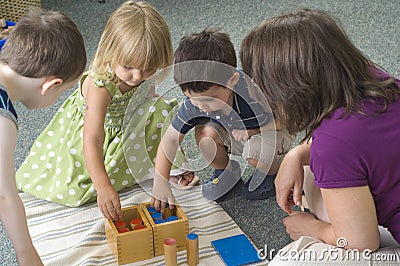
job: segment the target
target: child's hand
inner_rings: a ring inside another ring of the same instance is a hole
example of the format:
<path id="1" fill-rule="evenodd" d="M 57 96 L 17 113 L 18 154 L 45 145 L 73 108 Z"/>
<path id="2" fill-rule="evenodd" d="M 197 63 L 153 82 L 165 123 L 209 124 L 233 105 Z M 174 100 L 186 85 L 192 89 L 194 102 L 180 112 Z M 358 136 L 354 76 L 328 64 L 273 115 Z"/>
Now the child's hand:
<path id="1" fill-rule="evenodd" d="M 156 209 L 158 211 L 159 211 L 163 212 L 166 206 L 166 203 L 168 203 L 170 209 L 174 209 L 175 199 L 170 187 L 169 181 L 164 179 L 165 178 L 155 176 L 154 178 L 154 182 L 151 200 L 150 201 L 150 205 Z"/>
<path id="2" fill-rule="evenodd" d="M 234 136 L 235 141 L 247 141 L 249 137 L 247 130 L 242 130 L 234 129 L 232 132 L 233 138 Z"/>
<path id="3" fill-rule="evenodd" d="M 118 220 L 122 218 L 121 207 L 119 196 L 118 194 L 110 184 L 109 186 L 105 186 L 97 190 L 98 195 L 97 198 L 98 205 L 100 210 L 105 218 L 114 220 Z"/>

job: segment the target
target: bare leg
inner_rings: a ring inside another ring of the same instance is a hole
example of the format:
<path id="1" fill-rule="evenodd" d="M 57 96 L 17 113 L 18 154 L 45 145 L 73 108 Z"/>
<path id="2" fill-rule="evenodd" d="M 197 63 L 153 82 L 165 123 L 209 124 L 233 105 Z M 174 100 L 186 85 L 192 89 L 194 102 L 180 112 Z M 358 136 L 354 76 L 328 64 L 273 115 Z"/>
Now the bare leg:
<path id="1" fill-rule="evenodd" d="M 203 157 L 210 166 L 215 169 L 224 169 L 228 166 L 229 159 L 227 150 L 219 136 L 217 132 L 214 128 L 207 126 L 195 126 L 195 136 L 197 144 L 201 153 Z"/>

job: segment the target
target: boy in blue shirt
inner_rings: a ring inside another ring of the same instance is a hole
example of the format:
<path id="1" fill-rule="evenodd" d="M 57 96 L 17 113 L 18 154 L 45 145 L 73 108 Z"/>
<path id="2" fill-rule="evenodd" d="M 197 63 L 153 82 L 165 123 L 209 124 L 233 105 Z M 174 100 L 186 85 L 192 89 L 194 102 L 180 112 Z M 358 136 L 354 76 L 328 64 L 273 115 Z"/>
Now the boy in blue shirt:
<path id="1" fill-rule="evenodd" d="M 182 38 L 175 54 L 174 78 L 187 98 L 180 107 L 177 114 L 163 136 L 156 157 L 155 173 L 153 189 L 152 205 L 163 210 L 166 202 L 173 206 L 174 200 L 167 178 L 177 149 L 188 131 L 194 127 L 196 141 L 202 155 L 214 170 L 212 178 L 202 186 L 203 195 L 210 200 L 220 200 L 237 182 L 241 176 L 241 170 L 238 162 L 229 158 L 229 154 L 240 155 L 250 163 L 257 170 L 252 177 L 244 186 L 241 194 L 248 199 L 264 199 L 274 195 L 274 179 L 283 156 L 288 150 L 293 138 L 285 131 L 276 131 L 273 116 L 264 98 L 261 93 L 257 94 L 257 87 L 243 76 L 241 72 L 236 69 L 237 64 L 235 51 L 228 34 L 221 32 L 217 29 L 206 29 L 199 33 L 188 35 Z"/>

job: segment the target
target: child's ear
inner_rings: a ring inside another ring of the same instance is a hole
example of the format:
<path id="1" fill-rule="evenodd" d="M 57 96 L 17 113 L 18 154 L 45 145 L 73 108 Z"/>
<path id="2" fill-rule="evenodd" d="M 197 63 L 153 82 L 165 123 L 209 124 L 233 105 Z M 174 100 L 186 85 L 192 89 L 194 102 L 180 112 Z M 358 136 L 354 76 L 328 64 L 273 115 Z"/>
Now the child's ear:
<path id="1" fill-rule="evenodd" d="M 63 82 L 64 81 L 60 78 L 52 77 L 47 77 L 42 85 L 42 89 L 41 93 L 42 95 L 46 95 L 53 86 L 57 86 L 62 84 Z"/>
<path id="2" fill-rule="evenodd" d="M 233 88 L 238 82 L 240 77 L 240 73 L 236 72 L 234 72 L 232 76 L 229 79 L 227 83 L 227 84 L 229 88 Z"/>

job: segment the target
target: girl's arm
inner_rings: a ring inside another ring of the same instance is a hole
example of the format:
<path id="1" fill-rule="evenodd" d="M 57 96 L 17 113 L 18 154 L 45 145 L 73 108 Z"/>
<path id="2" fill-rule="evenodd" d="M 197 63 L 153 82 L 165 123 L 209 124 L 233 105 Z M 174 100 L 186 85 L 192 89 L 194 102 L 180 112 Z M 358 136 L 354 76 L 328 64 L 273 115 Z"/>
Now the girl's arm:
<path id="1" fill-rule="evenodd" d="M 88 77 L 84 82 L 82 87 L 86 98 L 86 105 L 83 138 L 83 151 L 87 169 L 98 194 L 97 199 L 98 205 L 104 217 L 108 219 L 118 220 L 121 216 L 121 207 L 118 194 L 112 186 L 105 168 L 103 155 L 104 135 L 104 124 L 107 107 L 111 101 L 111 97 L 108 91 L 103 87 L 95 87 L 92 78 Z"/>
<path id="2" fill-rule="evenodd" d="M 22 202 L 18 194 L 15 181 L 14 155 L 17 139 L 17 130 L 15 124 L 10 120 L 0 115 L 0 130 L 1 134 L 0 143 L 0 219 L 5 228 L 8 235 L 16 251 L 18 263 L 20 265 L 43 265 L 37 252 L 33 245 L 27 226 L 25 210 Z"/>

